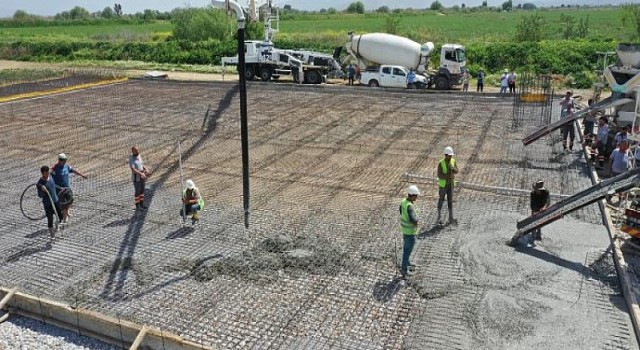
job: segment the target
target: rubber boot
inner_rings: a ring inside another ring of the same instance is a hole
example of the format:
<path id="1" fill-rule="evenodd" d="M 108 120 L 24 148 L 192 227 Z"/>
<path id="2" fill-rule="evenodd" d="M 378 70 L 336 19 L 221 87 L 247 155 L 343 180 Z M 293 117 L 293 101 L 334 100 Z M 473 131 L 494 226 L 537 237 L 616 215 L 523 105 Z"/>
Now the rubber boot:
<path id="1" fill-rule="evenodd" d="M 453 209 L 452 205 L 449 205 L 448 209 L 449 211 L 449 223 L 451 224 L 453 224 L 457 221 L 454 218 L 453 213 Z"/>
<path id="2" fill-rule="evenodd" d="M 56 231 L 54 227 L 49 227 L 48 229 L 49 231 L 51 241 L 52 240 L 56 239 L 55 238 L 55 233 Z"/>
<path id="3" fill-rule="evenodd" d="M 441 218 L 441 208 L 438 208 L 438 210 L 436 222 L 441 225 L 442 223 L 443 225 Z"/>

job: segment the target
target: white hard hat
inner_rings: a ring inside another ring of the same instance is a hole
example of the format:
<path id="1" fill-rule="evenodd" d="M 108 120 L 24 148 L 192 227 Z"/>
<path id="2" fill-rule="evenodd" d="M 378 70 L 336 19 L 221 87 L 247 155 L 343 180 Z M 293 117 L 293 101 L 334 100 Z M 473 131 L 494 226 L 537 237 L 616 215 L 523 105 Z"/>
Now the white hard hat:
<path id="1" fill-rule="evenodd" d="M 420 192 L 417 186 L 413 185 L 412 185 L 408 187 L 408 194 L 411 195 L 420 195 Z"/>
<path id="2" fill-rule="evenodd" d="M 444 148 L 444 154 L 447 155 L 453 156 L 454 155 L 454 151 L 453 151 L 452 147 L 448 146 Z"/>
<path id="3" fill-rule="evenodd" d="M 58 155 L 58 159 L 61 160 L 67 160 L 67 155 L 65 153 L 61 153 Z"/>
<path id="4" fill-rule="evenodd" d="M 186 185 L 187 189 L 194 189 L 195 187 L 195 186 L 194 182 L 190 179 L 186 181 Z"/>

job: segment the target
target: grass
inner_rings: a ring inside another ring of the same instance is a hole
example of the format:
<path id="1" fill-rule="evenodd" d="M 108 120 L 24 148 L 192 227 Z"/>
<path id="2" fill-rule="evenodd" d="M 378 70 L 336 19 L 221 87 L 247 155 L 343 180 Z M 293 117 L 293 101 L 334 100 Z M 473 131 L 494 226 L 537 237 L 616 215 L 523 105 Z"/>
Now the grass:
<path id="1" fill-rule="evenodd" d="M 532 14 L 532 11 L 494 12 L 459 12 L 449 11 L 444 14 L 424 10 L 398 15 L 391 15 L 374 13 L 358 14 L 305 14 L 297 15 L 292 19 L 280 20 L 280 35 L 291 38 L 300 39 L 320 37 L 336 38 L 340 41 L 346 40 L 349 30 L 362 33 L 385 31 L 385 21 L 388 16 L 398 16 L 400 20 L 398 34 L 420 41 L 432 41 L 436 43 L 457 42 L 466 44 L 479 41 L 508 41 L 513 38 L 517 25 L 523 16 Z M 0 28 L 0 41 L 9 42 L 28 39 L 49 40 L 81 40 L 127 42 L 165 40 L 173 29 L 169 21 L 158 21 L 150 23 L 130 24 L 110 23 L 86 25 L 7 28 Z M 560 39 L 563 25 L 560 18 L 562 14 L 574 17 L 576 20 L 589 18 L 590 37 L 620 40 L 623 32 L 620 9 L 616 7 L 603 7 L 599 8 L 544 9 L 538 12 L 545 18 L 548 39 Z"/>
<path id="2" fill-rule="evenodd" d="M 65 73 L 61 70 L 47 69 L 9 69 L 5 70 L 0 70 L 0 87 L 2 86 L 30 82 L 54 79 L 63 77 Z"/>
<path id="3" fill-rule="evenodd" d="M 9 28 L 0 28 L 0 41 L 5 42 L 11 42 L 21 40 L 33 39 L 44 40 L 82 40 L 127 42 L 136 41 L 152 41 L 155 37 L 161 37 L 172 31 L 172 27 L 170 23 L 166 21 L 159 21 L 154 23 L 134 24 L 121 24 L 111 23 L 95 25 L 59 26 L 45 26 L 31 27 Z"/>
<path id="4" fill-rule="evenodd" d="M 501 13 L 493 12 L 452 12 L 441 14 L 430 11 L 422 11 L 411 14 L 404 13 L 400 15 L 399 34 L 423 41 L 432 41 L 437 43 L 454 42 L 469 43 L 479 41 L 511 41 L 522 16 L 531 15 L 532 11 L 517 11 Z M 312 15 L 302 16 L 293 20 L 280 21 L 280 30 L 284 35 L 291 36 L 317 35 L 321 33 L 341 33 L 345 36 L 350 31 L 361 32 L 374 32 L 385 31 L 385 22 L 388 15 L 372 13 L 361 14 Z M 565 9 L 551 9 L 539 11 L 546 23 L 547 36 L 551 39 L 560 39 L 563 25 L 560 19 L 562 14 L 573 17 L 577 20 L 589 18 L 590 37 L 618 39 L 616 36 L 623 32 L 620 22 L 620 9 L 612 7 L 605 8 Z"/>

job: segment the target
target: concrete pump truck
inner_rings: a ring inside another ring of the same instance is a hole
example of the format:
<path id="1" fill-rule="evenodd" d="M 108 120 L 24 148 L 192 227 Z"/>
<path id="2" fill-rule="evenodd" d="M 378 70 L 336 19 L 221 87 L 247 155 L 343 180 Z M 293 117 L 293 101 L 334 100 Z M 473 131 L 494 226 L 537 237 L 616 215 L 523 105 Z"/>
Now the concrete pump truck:
<path id="1" fill-rule="evenodd" d="M 343 73 L 339 62 L 331 55 L 312 51 L 279 49 L 275 47 L 272 41 L 279 30 L 279 13 L 277 4 L 272 0 L 267 0 L 260 6 L 256 0 L 249 0 L 248 12 L 250 20 L 259 21 L 259 9 L 263 9 L 262 13 L 264 17 L 264 40 L 245 40 L 245 76 L 248 81 L 258 78 L 265 82 L 273 79 L 277 79 L 284 75 L 291 75 L 296 83 L 320 84 L 330 77 L 340 77 Z M 227 65 L 238 65 L 238 56 L 233 57 L 222 57 L 223 76 Z"/>

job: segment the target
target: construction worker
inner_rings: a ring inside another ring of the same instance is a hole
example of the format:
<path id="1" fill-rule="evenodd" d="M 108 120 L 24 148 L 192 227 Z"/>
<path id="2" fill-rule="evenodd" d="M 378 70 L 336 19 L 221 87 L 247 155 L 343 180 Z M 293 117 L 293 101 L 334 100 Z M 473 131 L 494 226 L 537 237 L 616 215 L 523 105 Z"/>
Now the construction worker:
<path id="1" fill-rule="evenodd" d="M 183 191 L 183 208 L 180 212 L 180 214 L 183 218 L 189 215 L 193 216 L 192 217 L 192 224 L 194 224 L 199 220 L 199 216 L 198 212 L 204 209 L 204 201 L 201 195 L 199 189 L 195 185 L 194 181 L 190 179 L 185 182 L 186 187 Z"/>
<path id="2" fill-rule="evenodd" d="M 455 179 L 455 174 L 457 174 L 458 170 L 455 159 L 453 158 L 454 154 L 452 147 L 448 146 L 444 150 L 444 157 L 438 164 L 437 171 L 439 191 L 439 197 L 437 207 L 438 211 L 437 220 L 438 224 L 444 224 L 441 220 L 441 209 L 446 195 L 449 213 L 449 223 L 456 223 L 453 214 L 453 198 L 452 196 Z"/>
<path id="3" fill-rule="evenodd" d="M 407 89 L 414 89 L 415 87 L 415 83 L 416 75 L 412 68 L 410 69 L 407 75 Z"/>
<path id="4" fill-rule="evenodd" d="M 353 65 L 351 64 L 349 64 L 349 65 L 347 68 L 348 81 L 348 85 L 350 86 L 354 85 L 354 79 L 356 72 L 356 71 Z"/>
<path id="5" fill-rule="evenodd" d="M 630 162 L 633 157 L 628 148 L 628 140 L 624 139 L 619 142 L 618 147 L 614 149 L 609 158 L 608 169 L 608 176 L 617 176 L 629 170 L 630 166 Z"/>
<path id="6" fill-rule="evenodd" d="M 530 204 L 532 215 L 536 215 L 542 212 L 548 208 L 550 204 L 550 195 L 548 190 L 544 188 L 544 182 L 541 180 L 537 180 L 533 185 L 533 189 L 530 194 Z M 532 231 L 532 236 L 529 244 L 534 244 L 535 240 L 542 241 L 541 230 L 542 229 L 538 228 Z"/>
<path id="7" fill-rule="evenodd" d="M 46 165 L 41 167 L 40 171 L 41 173 L 41 177 L 37 183 L 37 192 L 39 197 L 42 198 L 42 202 L 47 219 L 47 224 L 50 235 L 50 239 L 54 241 L 57 225 L 54 229 L 53 220 L 53 215 L 56 214 L 61 222 L 63 218 L 62 209 L 58 199 L 56 186 L 54 182 L 50 177 L 50 168 Z"/>
<path id="8" fill-rule="evenodd" d="M 69 213 L 72 203 L 73 205 L 73 194 L 70 186 L 69 175 L 73 173 L 78 175 L 86 179 L 87 177 L 83 173 L 67 164 L 67 155 L 61 152 L 58 156 L 58 162 L 50 168 L 50 172 L 52 179 L 59 190 L 58 195 L 60 203 L 62 207 L 63 217 L 62 223 L 68 223 L 70 215 Z"/>
<path id="9" fill-rule="evenodd" d="M 151 174 L 144 165 L 144 163 L 140 154 L 138 147 L 134 145 L 131 149 L 133 153 L 130 155 L 128 164 L 132 172 L 132 179 L 134 187 L 134 201 L 137 209 L 147 210 L 147 208 L 144 204 L 144 193 L 146 184 L 146 180 Z"/>
<path id="10" fill-rule="evenodd" d="M 401 228 L 403 235 L 403 254 L 401 268 L 401 273 L 404 278 L 413 274 L 409 270 L 410 267 L 416 267 L 417 265 L 410 263 L 409 259 L 416 241 L 418 222 L 418 212 L 414 205 L 417 198 L 420 194 L 418 187 L 414 185 L 408 186 L 407 197 L 400 203 L 400 212 Z"/>

